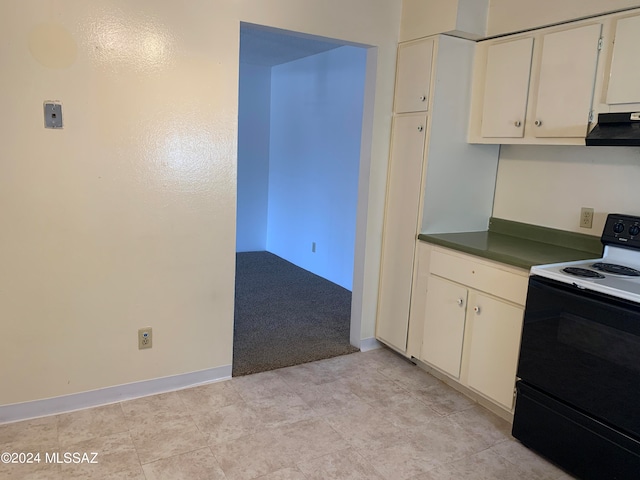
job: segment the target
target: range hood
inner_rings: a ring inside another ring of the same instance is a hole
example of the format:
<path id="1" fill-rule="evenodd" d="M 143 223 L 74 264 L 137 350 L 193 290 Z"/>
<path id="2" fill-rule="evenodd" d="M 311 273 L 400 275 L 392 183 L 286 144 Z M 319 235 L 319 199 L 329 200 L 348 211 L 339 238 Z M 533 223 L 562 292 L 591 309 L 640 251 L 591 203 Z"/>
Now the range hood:
<path id="1" fill-rule="evenodd" d="M 587 146 L 640 146 L 640 112 L 628 113 L 607 113 L 598 115 L 598 123 L 586 137 L 585 142 Z"/>

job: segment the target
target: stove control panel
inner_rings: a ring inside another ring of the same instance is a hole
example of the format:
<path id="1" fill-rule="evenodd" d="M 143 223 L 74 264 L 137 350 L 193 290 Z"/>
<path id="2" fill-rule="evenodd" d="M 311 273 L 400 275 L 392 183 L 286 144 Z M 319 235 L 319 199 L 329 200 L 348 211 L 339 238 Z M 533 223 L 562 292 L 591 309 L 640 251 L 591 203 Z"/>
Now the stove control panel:
<path id="1" fill-rule="evenodd" d="M 607 218 L 601 240 L 603 244 L 629 248 L 640 249 L 640 217 L 621 214 L 609 214 Z"/>

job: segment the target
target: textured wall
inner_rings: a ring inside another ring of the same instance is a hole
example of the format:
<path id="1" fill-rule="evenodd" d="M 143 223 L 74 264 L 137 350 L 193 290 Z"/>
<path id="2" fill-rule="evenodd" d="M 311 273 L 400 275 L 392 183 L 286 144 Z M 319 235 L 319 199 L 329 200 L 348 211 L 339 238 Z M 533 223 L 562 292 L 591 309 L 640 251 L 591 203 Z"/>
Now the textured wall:
<path id="1" fill-rule="evenodd" d="M 4 110 L 0 123 L 3 139 L 0 167 L 0 266 L 0 317 L 3 323 L 0 338 L 0 404 L 27 401 L 227 365 L 232 361 L 233 304 L 236 198 L 239 24 L 244 21 L 378 46 L 371 141 L 367 221 L 362 227 L 364 270 L 377 272 L 388 145 L 396 41 L 399 27 L 400 2 L 383 0 L 303 0 L 187 0 L 183 2 L 112 0 L 108 2 L 28 0 L 0 4 L 0 101 Z M 376 274 L 367 276 L 362 287 L 363 331 L 370 331 L 375 320 Z M 43 129 L 43 100 L 60 100 L 63 104 L 65 128 L 58 131 Z M 150 324 L 154 329 L 154 349 L 137 351 L 136 329 Z"/>

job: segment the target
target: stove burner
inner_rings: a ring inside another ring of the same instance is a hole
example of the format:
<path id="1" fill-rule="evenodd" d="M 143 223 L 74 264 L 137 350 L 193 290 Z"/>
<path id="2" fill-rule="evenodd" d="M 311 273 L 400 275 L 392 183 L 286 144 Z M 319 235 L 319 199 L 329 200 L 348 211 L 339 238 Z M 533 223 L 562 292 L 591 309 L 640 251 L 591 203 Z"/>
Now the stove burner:
<path id="1" fill-rule="evenodd" d="M 592 265 L 592 267 L 598 270 L 608 273 L 621 275 L 628 276 L 640 276 L 640 271 L 636 270 L 632 268 L 616 264 L 599 262 Z"/>
<path id="2" fill-rule="evenodd" d="M 562 269 L 563 272 L 576 276 L 580 277 L 591 278 L 605 278 L 605 276 L 597 272 L 583 268 L 571 267 L 567 267 Z"/>

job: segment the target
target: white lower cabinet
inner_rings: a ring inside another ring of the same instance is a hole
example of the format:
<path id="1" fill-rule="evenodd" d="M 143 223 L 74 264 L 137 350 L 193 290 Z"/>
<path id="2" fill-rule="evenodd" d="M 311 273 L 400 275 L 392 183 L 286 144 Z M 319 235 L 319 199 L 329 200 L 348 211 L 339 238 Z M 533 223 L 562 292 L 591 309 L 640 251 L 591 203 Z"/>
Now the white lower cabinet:
<path id="1" fill-rule="evenodd" d="M 428 282 L 427 297 L 425 309 L 425 323 L 423 335 L 422 354 L 422 359 L 455 378 L 459 378 L 460 372 L 465 322 L 465 312 L 467 301 L 467 288 L 436 276 L 430 275 Z"/>
<path id="2" fill-rule="evenodd" d="M 467 381 L 468 386 L 503 405 L 509 409 L 513 406 L 513 395 L 522 329 L 523 313 L 523 308 L 477 292 L 473 292 L 469 304 L 471 308 L 468 317 L 468 358 Z"/>
<path id="3" fill-rule="evenodd" d="M 420 355 L 421 360 L 508 411 L 512 410 L 517 366 L 528 277 L 526 271 L 434 246 L 431 255 L 424 312 L 423 340 Z"/>

